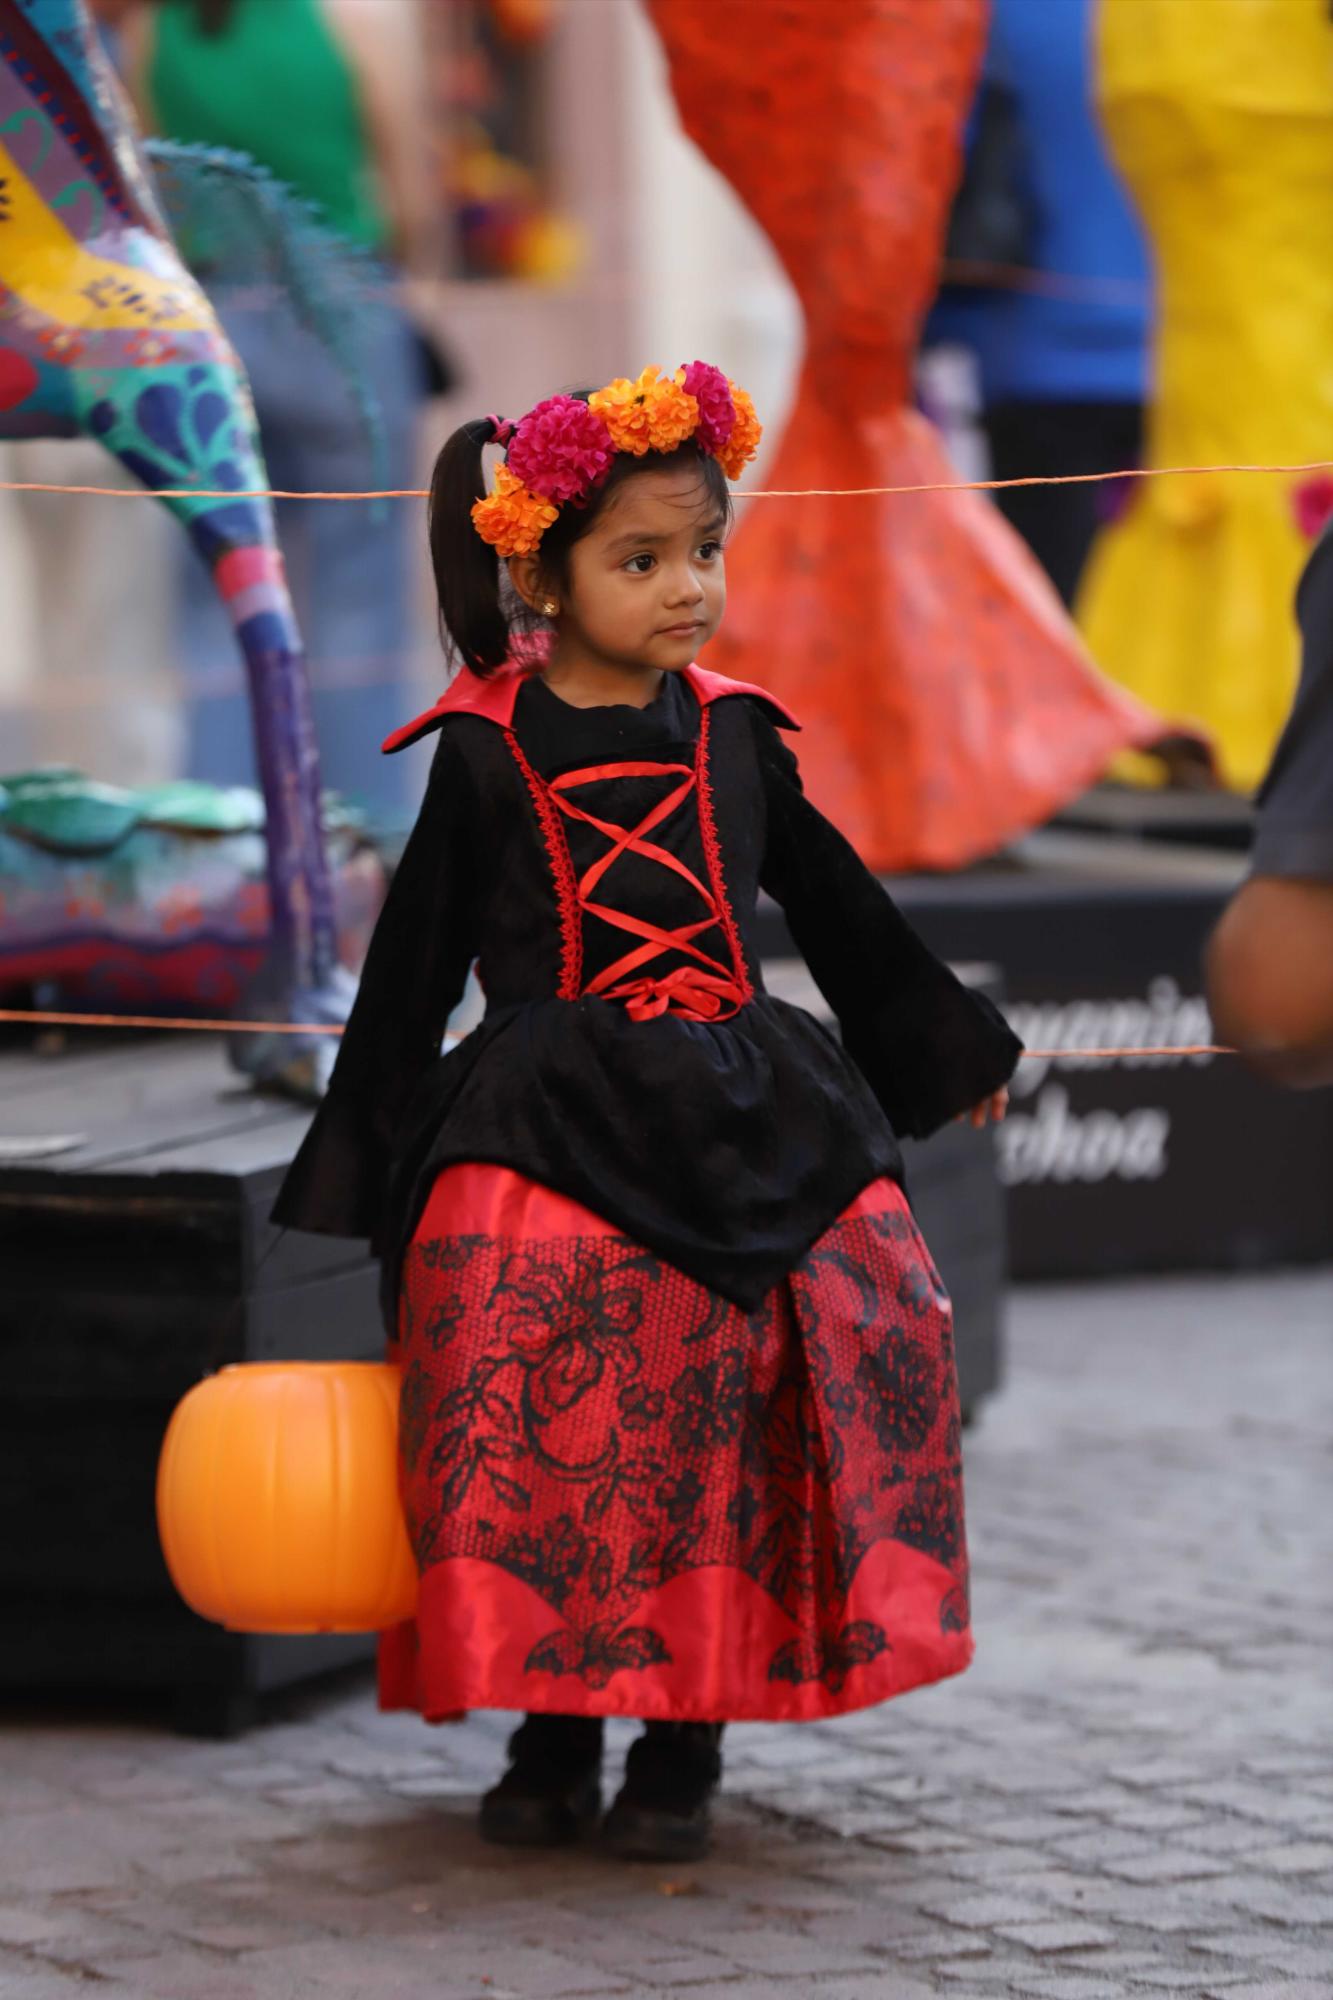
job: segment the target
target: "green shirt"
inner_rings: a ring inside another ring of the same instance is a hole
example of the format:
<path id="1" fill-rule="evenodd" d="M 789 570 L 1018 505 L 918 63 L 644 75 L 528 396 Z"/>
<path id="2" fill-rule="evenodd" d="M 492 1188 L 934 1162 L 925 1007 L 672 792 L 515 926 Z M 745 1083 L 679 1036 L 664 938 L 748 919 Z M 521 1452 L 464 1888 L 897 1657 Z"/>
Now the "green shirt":
<path id="1" fill-rule="evenodd" d="M 193 0 L 169 0 L 156 11 L 154 43 L 148 74 L 149 95 L 164 138 L 229 148 L 244 152 L 320 209 L 327 224 L 368 249 L 384 248 L 389 227 L 376 193 L 368 140 L 352 71 L 318 0 L 237 0 L 221 34 L 202 34 Z"/>

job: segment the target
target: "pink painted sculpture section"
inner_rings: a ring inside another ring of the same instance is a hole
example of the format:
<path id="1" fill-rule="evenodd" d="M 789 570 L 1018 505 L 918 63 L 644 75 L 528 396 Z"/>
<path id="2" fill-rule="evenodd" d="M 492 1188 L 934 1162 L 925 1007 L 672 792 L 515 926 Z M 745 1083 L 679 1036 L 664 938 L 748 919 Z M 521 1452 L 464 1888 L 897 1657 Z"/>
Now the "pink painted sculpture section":
<path id="1" fill-rule="evenodd" d="M 1156 715 L 1097 674 L 1034 558 L 980 494 L 933 494 L 897 497 L 764 500 L 742 508 L 742 527 L 729 562 L 729 618 L 707 664 L 768 686 L 806 722 L 801 755 L 808 788 L 876 869 L 953 868 L 991 853 L 1094 783 L 1121 748 L 1152 746 L 1168 733 Z M 761 483 L 770 488 L 854 488 L 956 479 L 932 425 L 912 407 L 912 366 L 921 323 L 935 292 L 948 206 L 960 169 L 960 137 L 985 41 L 985 0 L 648 0 L 686 130 L 747 203 L 781 256 L 804 306 L 808 344 L 792 419 Z"/>

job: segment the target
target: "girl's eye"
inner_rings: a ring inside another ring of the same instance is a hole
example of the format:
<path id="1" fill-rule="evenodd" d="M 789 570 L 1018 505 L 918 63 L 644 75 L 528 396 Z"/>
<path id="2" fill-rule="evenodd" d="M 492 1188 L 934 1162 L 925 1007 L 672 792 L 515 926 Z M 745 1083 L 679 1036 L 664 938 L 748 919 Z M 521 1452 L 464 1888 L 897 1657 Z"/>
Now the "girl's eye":
<path id="1" fill-rule="evenodd" d="M 698 553 L 704 560 L 711 561 L 723 553 L 723 544 L 717 540 L 710 540 L 700 546 Z"/>
<path id="2" fill-rule="evenodd" d="M 624 567 L 633 573 L 642 575 L 649 573 L 655 561 L 653 555 L 647 551 L 630 558 Z"/>

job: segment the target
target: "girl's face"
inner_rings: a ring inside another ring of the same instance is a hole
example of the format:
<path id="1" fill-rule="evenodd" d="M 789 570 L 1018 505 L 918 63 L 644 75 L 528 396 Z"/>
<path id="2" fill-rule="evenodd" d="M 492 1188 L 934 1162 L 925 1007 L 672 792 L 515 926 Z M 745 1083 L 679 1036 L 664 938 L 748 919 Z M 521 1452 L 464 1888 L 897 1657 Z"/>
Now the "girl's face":
<path id="1" fill-rule="evenodd" d="M 557 626 L 561 644 L 574 644 L 607 663 L 676 673 L 688 665 L 719 626 L 725 605 L 724 537 L 727 525 L 699 474 L 694 469 L 665 468 L 634 475 L 613 493 L 587 534 L 570 550 L 567 588 L 558 596 Z"/>

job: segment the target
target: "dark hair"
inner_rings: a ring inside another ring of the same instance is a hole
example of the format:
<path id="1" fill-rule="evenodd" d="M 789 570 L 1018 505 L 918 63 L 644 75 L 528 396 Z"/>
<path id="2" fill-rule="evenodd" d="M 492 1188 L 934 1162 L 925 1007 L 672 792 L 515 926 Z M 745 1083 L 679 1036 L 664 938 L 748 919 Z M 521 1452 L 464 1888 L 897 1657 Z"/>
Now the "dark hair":
<path id="1" fill-rule="evenodd" d="M 207 38 L 221 37 L 229 26 L 238 0 L 183 0 L 193 13 L 198 31 Z M 153 4 L 162 7 L 176 4 L 176 0 L 153 0 Z"/>
<path id="2" fill-rule="evenodd" d="M 486 491 L 481 454 L 496 436 L 491 418 L 465 422 L 450 436 L 438 455 L 432 473 L 428 513 L 429 537 L 443 643 L 473 672 L 483 677 L 499 668 L 511 654 L 515 635 L 539 628 L 544 621 L 520 599 L 494 549 L 479 536 L 471 520 L 471 507 Z M 671 453 L 617 454 L 606 479 L 583 506 L 567 502 L 541 539 L 539 557 L 543 578 L 559 589 L 567 584 L 570 551 L 589 531 L 612 495 L 633 476 L 676 466 L 696 468 L 726 521 L 733 517 L 727 477 L 717 459 L 690 440 Z"/>
<path id="3" fill-rule="evenodd" d="M 230 26 L 231 18 L 235 10 L 236 0 L 194 0 L 194 8 L 200 32 L 206 37 L 215 38 L 224 34 Z"/>

